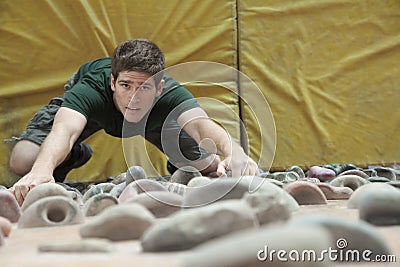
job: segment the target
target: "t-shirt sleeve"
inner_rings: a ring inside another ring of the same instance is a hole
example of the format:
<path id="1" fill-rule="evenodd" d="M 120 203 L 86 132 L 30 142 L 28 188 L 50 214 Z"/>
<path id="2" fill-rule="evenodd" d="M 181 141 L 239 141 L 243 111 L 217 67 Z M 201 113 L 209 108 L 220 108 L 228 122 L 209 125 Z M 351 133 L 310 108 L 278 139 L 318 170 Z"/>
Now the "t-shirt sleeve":
<path id="1" fill-rule="evenodd" d="M 197 101 L 194 97 L 190 92 L 189 90 L 188 90 L 168 75 L 164 76 L 165 83 L 164 87 L 167 91 L 166 98 L 174 107 L 174 108 L 179 115 L 186 111 L 200 106 Z"/>
<path id="2" fill-rule="evenodd" d="M 158 104 L 157 102 L 158 107 L 162 110 L 167 113 L 168 118 L 176 120 L 182 113 L 189 110 L 200 106 L 197 101 L 191 93 L 185 88 L 175 81 L 175 85 L 169 81 L 166 84 L 166 92 L 160 98 Z M 170 90 L 167 86 L 173 86 Z"/>
<path id="3" fill-rule="evenodd" d="M 74 110 L 84 115 L 87 119 L 97 113 L 99 108 L 104 100 L 101 93 L 95 88 L 103 86 L 89 79 L 81 78 L 70 90 L 65 93 L 65 100 L 62 105 L 63 106 Z"/>
<path id="4" fill-rule="evenodd" d="M 96 119 L 104 110 L 104 108 L 108 102 L 105 90 L 109 85 L 110 67 L 111 62 L 110 58 L 103 58 L 88 62 L 82 65 L 76 73 L 74 81 L 75 83 L 73 87 L 65 93 L 65 100 L 62 106 L 70 108 L 84 115 L 87 119 L 90 117 Z"/>

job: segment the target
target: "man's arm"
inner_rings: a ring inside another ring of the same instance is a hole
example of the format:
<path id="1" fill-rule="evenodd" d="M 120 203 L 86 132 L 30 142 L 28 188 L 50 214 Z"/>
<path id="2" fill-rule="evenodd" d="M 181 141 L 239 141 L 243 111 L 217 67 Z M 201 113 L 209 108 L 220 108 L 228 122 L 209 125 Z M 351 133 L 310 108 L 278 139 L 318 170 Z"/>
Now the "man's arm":
<path id="1" fill-rule="evenodd" d="M 28 192 L 37 185 L 49 182 L 54 182 L 53 171 L 59 164 L 63 162 L 70 152 L 75 142 L 83 130 L 87 122 L 85 116 L 78 112 L 68 108 L 61 107 L 56 114 L 51 131 L 41 146 L 37 159 L 36 159 L 30 172 L 23 177 L 13 186 L 12 191 L 20 204 L 23 202 Z"/>
<path id="2" fill-rule="evenodd" d="M 238 177 L 241 175 L 258 175 L 258 166 L 251 158 L 246 155 L 242 147 L 234 141 L 230 135 L 221 127 L 215 123 L 209 118 L 204 110 L 200 108 L 193 108 L 181 114 L 177 120 L 180 126 L 200 144 L 207 144 L 206 139 L 213 141 L 214 145 L 213 145 L 217 150 L 218 155 L 224 156 L 224 160 L 219 163 L 217 171 L 217 175 L 222 176 L 226 175 L 226 170 L 232 170 L 232 177 Z M 211 149 L 205 146 L 201 146 L 207 150 Z"/>

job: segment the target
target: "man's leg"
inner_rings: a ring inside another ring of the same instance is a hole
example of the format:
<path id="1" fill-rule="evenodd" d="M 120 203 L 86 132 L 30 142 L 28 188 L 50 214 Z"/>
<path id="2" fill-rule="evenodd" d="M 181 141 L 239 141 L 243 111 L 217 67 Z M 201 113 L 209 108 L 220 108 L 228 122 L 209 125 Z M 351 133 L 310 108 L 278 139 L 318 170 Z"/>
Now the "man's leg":
<path id="1" fill-rule="evenodd" d="M 65 179 L 67 174 L 73 169 L 78 168 L 82 166 L 86 163 L 88 162 L 92 155 L 92 151 L 91 147 L 87 144 L 80 143 L 76 143 L 71 150 L 71 151 L 67 158 L 55 169 L 53 173 L 53 177 L 54 177 L 56 182 L 63 182 Z"/>
<path id="2" fill-rule="evenodd" d="M 10 163 L 10 168 L 12 172 L 19 176 L 23 176 L 28 173 L 31 169 L 36 159 L 40 149 L 39 145 L 31 141 L 27 140 L 21 140 L 15 145 L 11 153 L 10 160 L 9 165 Z"/>

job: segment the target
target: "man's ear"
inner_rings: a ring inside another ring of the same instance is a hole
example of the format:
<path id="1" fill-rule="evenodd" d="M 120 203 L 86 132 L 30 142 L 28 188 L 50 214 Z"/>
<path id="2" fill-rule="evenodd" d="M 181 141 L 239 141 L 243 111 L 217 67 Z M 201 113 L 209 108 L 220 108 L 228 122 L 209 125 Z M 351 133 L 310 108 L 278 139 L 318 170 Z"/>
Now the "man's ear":
<path id="1" fill-rule="evenodd" d="M 157 89 L 156 90 L 156 96 L 160 96 L 162 92 L 165 82 L 163 79 L 162 79 L 158 85 Z"/>
<path id="2" fill-rule="evenodd" d="M 115 80 L 113 74 L 110 75 L 111 81 L 111 90 L 115 92 L 116 91 L 115 84 Z"/>

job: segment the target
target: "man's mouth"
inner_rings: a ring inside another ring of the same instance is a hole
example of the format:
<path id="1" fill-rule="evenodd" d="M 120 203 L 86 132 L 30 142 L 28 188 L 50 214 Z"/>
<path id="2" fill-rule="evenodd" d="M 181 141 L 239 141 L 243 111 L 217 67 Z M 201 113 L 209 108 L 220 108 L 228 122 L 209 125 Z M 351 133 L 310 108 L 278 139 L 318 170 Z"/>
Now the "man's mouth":
<path id="1" fill-rule="evenodd" d="M 136 107 L 126 107 L 126 109 L 132 111 L 137 111 L 141 109 L 137 107 Z"/>

